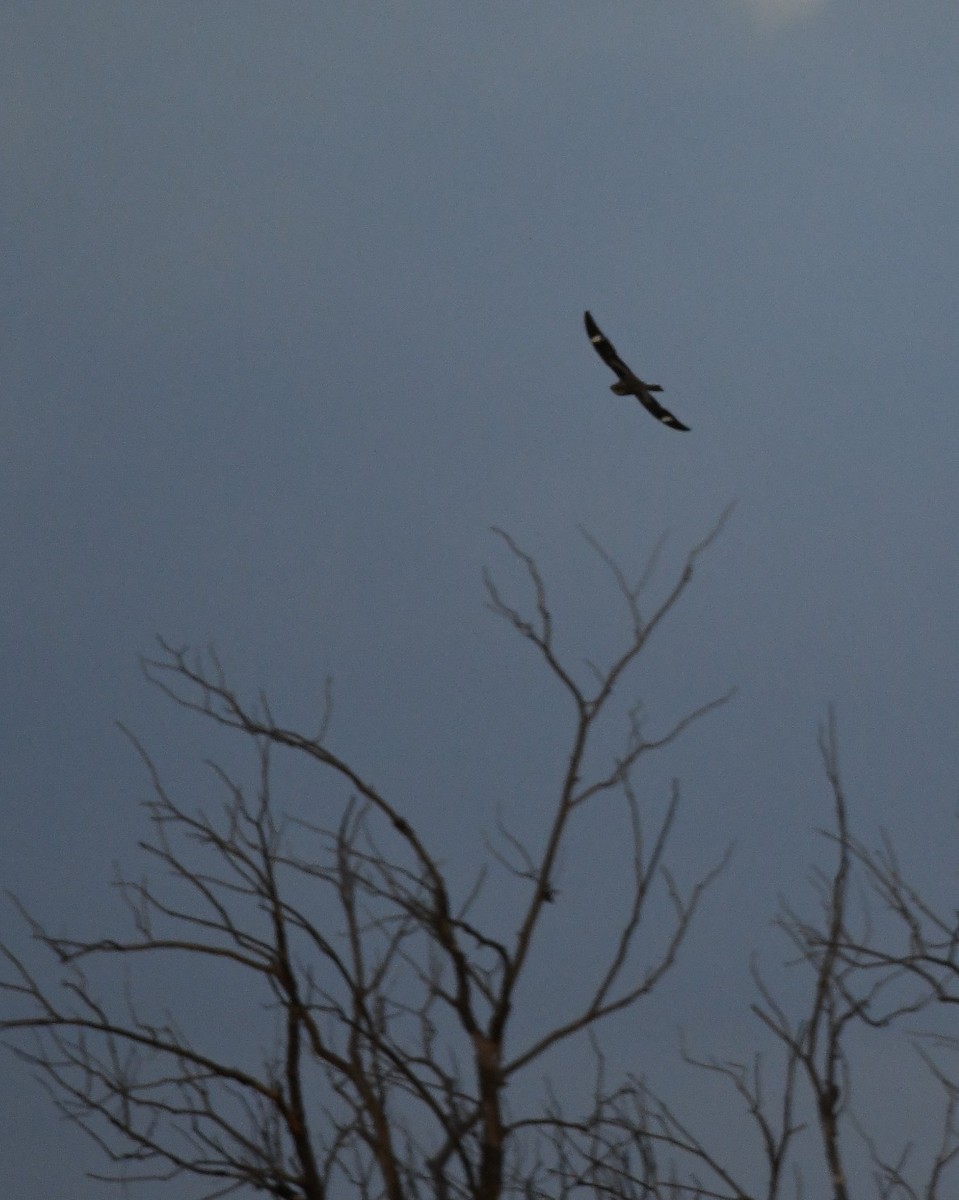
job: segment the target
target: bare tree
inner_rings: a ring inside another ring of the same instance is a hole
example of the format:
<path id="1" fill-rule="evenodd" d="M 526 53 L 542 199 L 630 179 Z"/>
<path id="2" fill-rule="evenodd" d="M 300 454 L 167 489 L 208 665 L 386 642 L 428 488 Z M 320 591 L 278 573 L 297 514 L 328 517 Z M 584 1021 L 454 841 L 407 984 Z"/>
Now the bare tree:
<path id="1" fill-rule="evenodd" d="M 661 1180 L 652 1133 L 625 1111 L 642 1093 L 607 1077 L 597 1035 L 607 1018 L 640 1005 L 672 966 L 705 891 L 726 858 L 684 891 L 665 866 L 680 797 L 675 785 L 661 821 L 651 823 L 636 790 L 635 769 L 645 754 L 668 744 L 726 697 L 708 701 L 657 735 L 648 735 L 638 707 L 630 709 L 619 753 L 603 760 L 598 732 L 614 720 L 627 673 L 688 587 L 696 563 L 723 521 L 691 552 L 666 595 L 646 609 L 653 563 L 634 585 L 594 539 L 589 540 L 616 583 L 629 622 L 621 650 L 605 665 L 580 669 L 557 649 L 552 605 L 536 562 L 505 533 L 498 534 L 532 589 L 532 605 L 516 605 L 487 573 L 488 605 L 529 644 L 557 685 L 574 717 L 560 782 L 539 841 L 521 838 L 501 823 L 486 870 L 469 884 L 450 877 L 416 817 L 336 751 L 331 734 L 329 694 L 317 734 L 302 734 L 277 722 L 265 697 L 248 706 L 231 685 L 215 653 L 198 656 L 162 641 L 158 655 L 144 664 L 147 678 L 176 704 L 247 738 L 256 749 L 259 777 L 251 790 L 217 767 L 223 800 L 215 815 L 173 798 L 141 743 L 132 738 L 152 778 L 151 835 L 141 846 L 165 881 L 118 877 L 131 931 L 118 938 L 59 937 L 21 908 L 36 940 L 59 967 L 59 987 L 8 946 L 2 988 L 11 1011 L 0 1023 L 64 1112 L 93 1138 L 111 1165 L 99 1178 L 126 1180 L 196 1178 L 207 1198 L 252 1191 L 289 1200 L 322 1200 L 337 1196 L 494 1200 L 498 1197 L 711 1195 Z M 527 1012 L 520 1031 L 514 1018 L 548 906 L 557 899 L 560 856 L 575 820 L 596 820 L 601 799 L 618 796 L 632 834 L 625 851 L 629 896 L 607 958 L 585 991 L 558 1019 Z M 175 997 L 176 1015 L 159 1010 L 134 987 L 107 983 L 110 964 L 129 964 L 131 977 L 173 956 L 222 973 L 224 984 L 257 1000 L 262 1023 L 229 1048 L 190 1018 L 191 996 Z M 550 1097 L 535 1103 L 517 1081 L 541 1076 L 548 1053 L 583 1038 L 593 1039 L 598 1070 L 595 1088 L 572 1118 Z M 296 755 L 348 793 L 311 823 L 286 817 L 273 791 L 278 754 Z M 521 898 L 505 933 L 476 915 L 486 881 L 507 874 Z M 650 906 L 665 903 L 671 915 L 658 941 L 647 934 Z M 792 1130 L 787 1111 L 781 1141 Z"/>
<path id="2" fill-rule="evenodd" d="M 869 1029 L 882 1030 L 906 1016 L 921 1013 L 928 1018 L 943 1012 L 950 1018 L 959 999 L 959 912 L 954 905 L 943 912 L 905 877 L 891 836 L 882 830 L 878 849 L 873 849 L 851 834 L 843 818 L 836 836 L 849 869 L 855 868 L 880 920 L 852 928 L 842 923 L 828 931 L 811 927 L 801 930 L 807 953 L 821 957 L 829 949 L 838 977 L 847 982 L 846 995 L 859 997 L 856 1015 Z M 859 1132 L 867 1145 L 880 1197 L 901 1200 L 945 1200 L 955 1194 L 959 1169 L 959 1069 L 954 1065 L 959 1042 L 947 1019 L 942 1030 L 910 1030 L 915 1053 L 939 1087 L 942 1097 L 938 1139 L 925 1170 L 913 1166 L 915 1146 L 909 1142 L 893 1153 L 860 1127 Z M 837 767 L 834 786 L 837 798 L 841 797 Z"/>
<path id="3" fill-rule="evenodd" d="M 959 1038 L 918 1039 L 918 1054 L 944 1094 L 938 1137 L 924 1147 L 926 1164 L 915 1164 L 912 1143 L 891 1147 L 868 1132 L 868 1121 L 854 1110 L 856 1067 L 853 1045 L 856 1034 L 888 1036 L 907 1019 L 937 1002 L 957 1003 L 959 920 L 939 914 L 904 879 L 888 834 L 878 852 L 870 852 L 851 834 L 841 774 L 833 714 L 820 732 L 820 750 L 832 800 L 834 826 L 822 832 L 834 856 L 831 869 L 814 868 L 811 879 L 817 905 L 808 917 L 784 899 L 775 922 L 792 948 L 791 966 L 804 974 L 807 987 L 790 989 L 791 1002 L 779 999 L 754 960 L 751 973 L 758 998 L 751 1009 L 773 1040 L 773 1049 L 736 1062 L 681 1052 L 687 1065 L 719 1079 L 739 1102 L 746 1122 L 736 1153 L 708 1131 L 701 1132 L 643 1078 L 632 1078 L 614 1090 L 600 1088 L 588 1146 L 577 1124 L 563 1126 L 565 1163 L 577 1165 L 580 1180 L 601 1181 L 606 1195 L 684 1200 L 775 1200 L 806 1195 L 805 1177 L 824 1178 L 809 1194 L 845 1200 L 857 1195 L 890 1200 L 947 1200 L 956 1193 L 959 1158 L 959 1079 L 945 1067 L 948 1054 L 959 1049 Z M 802 1135 L 818 1130 L 818 1153 Z M 894 918 L 874 923 L 874 908 Z M 903 935 L 896 947 L 895 924 Z"/>

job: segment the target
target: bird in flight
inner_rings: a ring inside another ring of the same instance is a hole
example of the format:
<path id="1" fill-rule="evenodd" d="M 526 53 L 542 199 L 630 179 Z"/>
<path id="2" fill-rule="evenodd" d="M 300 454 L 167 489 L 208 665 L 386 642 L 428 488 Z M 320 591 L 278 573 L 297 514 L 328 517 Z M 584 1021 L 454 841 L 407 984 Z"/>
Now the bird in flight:
<path id="1" fill-rule="evenodd" d="M 643 407 L 662 423 L 672 429 L 689 432 L 689 427 L 678 420 L 675 416 L 659 403 L 652 393 L 664 390 L 659 385 L 646 383 L 637 376 L 633 372 L 618 355 L 613 345 L 600 330 L 589 311 L 585 311 L 584 316 L 586 330 L 590 340 L 599 355 L 618 377 L 618 382 L 611 385 L 611 391 L 618 395 L 631 395 L 636 397 Z"/>

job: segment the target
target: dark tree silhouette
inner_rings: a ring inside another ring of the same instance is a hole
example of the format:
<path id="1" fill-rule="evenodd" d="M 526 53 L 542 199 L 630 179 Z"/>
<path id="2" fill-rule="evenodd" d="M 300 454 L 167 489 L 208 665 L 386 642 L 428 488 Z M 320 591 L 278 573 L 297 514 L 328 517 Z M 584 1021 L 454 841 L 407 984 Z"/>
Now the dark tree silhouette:
<path id="1" fill-rule="evenodd" d="M 825 837 L 831 865 L 814 869 L 812 915 L 783 900 L 776 918 L 802 985 L 782 996 L 753 961 L 757 1042 L 734 1061 L 681 1048 L 676 1069 L 719 1089 L 725 1111 L 741 1113 L 741 1136 L 700 1128 L 658 1082 L 607 1061 L 602 1034 L 609 1017 L 638 1009 L 673 966 L 705 892 L 729 855 L 684 891 L 666 866 L 680 796 L 675 784 L 658 822 L 637 789 L 636 769 L 644 755 L 668 744 L 727 697 L 708 701 L 660 733 L 650 734 L 639 708 L 621 704 L 630 669 L 683 595 L 723 520 L 691 553 L 661 599 L 648 603 L 656 555 L 635 584 L 593 538 L 588 539 L 617 586 L 628 619 L 622 645 L 606 666 L 580 666 L 558 649 L 553 606 L 536 562 L 505 533 L 497 534 L 531 590 L 531 602 L 518 605 L 487 572 L 488 605 L 535 651 L 573 719 L 555 794 L 535 841 L 500 823 L 479 878 L 463 882 L 442 864 L 427 827 L 334 748 L 329 690 L 317 733 L 304 735 L 277 722 L 266 699 L 244 704 L 213 652 L 198 656 L 164 642 L 144 667 L 148 679 L 177 705 L 240 735 L 255 748 L 258 774 L 252 789 L 215 767 L 224 798 L 216 815 L 173 798 L 141 742 L 130 736 L 152 779 L 151 836 L 141 845 L 161 878 L 118 878 L 130 925 L 125 936 L 88 939 L 56 935 L 20 907 L 47 960 L 36 966 L 7 944 L 2 1026 L 66 1115 L 93 1138 L 109 1164 L 100 1180 L 193 1180 L 202 1197 L 261 1194 L 288 1200 L 499 1200 L 802 1200 L 806 1197 L 950 1200 L 957 1186 L 959 1083 L 947 1065 L 955 1038 L 918 1039 L 918 1052 L 944 1097 L 935 1142 L 922 1158 L 873 1134 L 856 1108 L 861 1038 L 896 1036 L 916 1013 L 952 1012 L 959 1001 L 959 918 L 936 909 L 903 875 L 890 836 L 873 852 L 851 833 L 832 716 L 821 732 L 820 746 L 834 817 Z M 575 828 L 607 821 L 615 797 L 632 834 L 622 847 L 627 899 L 618 921 L 605 916 L 608 951 L 578 998 L 563 996 L 544 1014 L 527 1000 L 548 915 L 564 903 L 560 861 Z M 149 993 L 155 965 L 182 959 L 249 1002 L 253 1016 L 232 1039 L 193 1012 L 196 988 L 176 996 L 170 1013 Z M 315 822 L 287 816 L 273 793 L 279 755 L 292 755 L 327 781 Z M 560 1100 L 544 1078 L 551 1055 L 569 1051 L 583 1041 L 596 1066 L 591 1085 Z M 515 903 L 507 918 L 483 918 L 483 892 L 506 882 Z M 618 753 L 603 753 L 625 710 L 625 726 Z"/>
<path id="2" fill-rule="evenodd" d="M 834 828 L 822 832 L 834 855 L 832 869 L 814 868 L 812 881 L 817 903 L 813 917 L 805 917 L 783 899 L 776 921 L 792 948 L 791 965 L 806 974 L 807 986 L 788 1004 L 777 997 L 753 961 L 752 975 L 757 997 L 751 1011 L 773 1038 L 773 1052 L 755 1052 L 745 1061 L 728 1061 L 682 1053 L 687 1066 L 719 1078 L 739 1101 L 746 1124 L 734 1149 L 697 1130 L 643 1079 L 629 1079 L 603 1115 L 602 1134 L 589 1166 L 602 1169 L 607 1195 L 720 1200 L 771 1200 L 805 1196 L 804 1174 L 823 1178 L 808 1194 L 847 1200 L 860 1195 L 889 1200 L 946 1200 L 955 1194 L 959 1154 L 958 1085 L 943 1066 L 942 1048 L 956 1049 L 956 1041 L 935 1035 L 932 1053 L 920 1038 L 918 1053 L 945 1093 L 938 1137 L 925 1147 L 926 1164 L 912 1165 L 913 1144 L 891 1148 L 872 1136 L 854 1111 L 856 1068 L 853 1036 L 862 1031 L 888 1036 L 907 1018 L 927 1010 L 935 1000 L 959 1001 L 959 995 L 949 990 L 956 977 L 951 959 L 959 936 L 959 920 L 938 917 L 902 879 L 888 835 L 880 852 L 872 853 L 851 835 L 841 775 L 833 714 L 820 732 L 820 750 L 833 804 Z M 882 951 L 892 934 L 885 919 L 879 944 L 872 910 L 893 914 L 905 929 L 905 945 Z M 801 1135 L 818 1129 L 818 1148 L 799 1150 Z M 910 975 L 918 977 L 920 987 L 908 987 Z M 743 1165 L 751 1161 L 763 1164 L 758 1170 Z"/>
<path id="3" fill-rule="evenodd" d="M 722 521 L 692 552 L 661 600 L 645 607 L 652 566 L 633 585 L 600 545 L 588 539 L 617 584 L 628 621 L 622 648 L 605 667 L 571 665 L 556 648 L 553 611 L 539 568 L 508 534 L 496 531 L 532 589 L 530 611 L 510 601 L 489 572 L 485 578 L 489 606 L 532 646 L 573 713 L 572 733 L 547 824 L 535 845 L 500 825 L 485 875 L 466 886 L 449 876 L 415 817 L 336 751 L 330 734 L 330 696 L 315 736 L 278 724 L 265 697 L 250 707 L 239 698 L 214 652 L 199 656 L 161 641 L 159 655 L 143 664 L 148 679 L 177 704 L 251 739 L 260 761 L 257 785 L 251 792 L 217 768 L 226 799 L 215 817 L 173 798 L 144 747 L 130 735 L 152 778 L 151 836 L 142 847 L 168 880 L 119 878 L 132 930 L 124 937 L 87 939 L 55 935 L 21 908 L 35 938 L 61 968 L 61 987 L 50 987 L 8 946 L 5 1029 L 18 1037 L 15 1051 L 42 1076 L 61 1110 L 91 1135 L 113 1166 L 98 1178 L 136 1180 L 199 1177 L 205 1198 L 249 1191 L 294 1200 L 342 1196 L 487 1200 L 567 1194 L 585 1182 L 601 1192 L 600 1173 L 580 1181 L 567 1156 L 570 1142 L 592 1146 L 616 1118 L 601 1080 L 575 1127 L 547 1100 L 530 1109 L 514 1085 L 540 1070 L 544 1056 L 574 1039 L 593 1038 L 607 1017 L 639 1005 L 671 967 L 706 890 L 726 858 L 684 893 L 664 862 L 680 796 L 675 785 L 661 822 L 648 829 L 632 778 L 641 757 L 669 743 L 726 697 L 706 702 L 666 730 L 650 736 L 636 706 L 629 712 L 619 753 L 602 763 L 596 734 L 611 721 L 628 672 L 687 588 L 697 561 L 719 531 Z M 558 899 L 559 857 L 575 818 L 597 820 L 599 800 L 618 795 L 633 834 L 624 854 L 630 895 L 607 957 L 579 1003 L 571 999 L 559 1020 L 526 1012 L 521 1035 L 513 1033 L 515 1011 L 547 906 Z M 233 1054 L 190 1016 L 190 996 L 180 996 L 176 1014 L 158 1013 L 132 987 L 103 991 L 102 966 L 119 959 L 135 970 L 170 955 L 212 966 L 261 1005 L 262 1029 L 247 1030 Z M 272 794 L 273 759 L 287 751 L 347 786 L 348 799 L 310 824 L 286 820 Z M 507 873 L 525 889 L 506 936 L 473 918 L 478 895 L 494 872 Z M 670 928 L 654 942 L 644 931 L 654 896 L 672 911 Z M 251 1066 L 251 1049 L 269 1042 L 273 1049 Z"/>

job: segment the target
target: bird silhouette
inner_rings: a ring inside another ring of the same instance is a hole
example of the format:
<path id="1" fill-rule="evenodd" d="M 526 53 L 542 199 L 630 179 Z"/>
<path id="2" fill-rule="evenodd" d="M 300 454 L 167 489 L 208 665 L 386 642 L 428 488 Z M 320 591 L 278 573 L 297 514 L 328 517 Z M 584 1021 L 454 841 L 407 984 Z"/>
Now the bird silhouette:
<path id="1" fill-rule="evenodd" d="M 690 427 L 682 423 L 651 394 L 663 390 L 659 385 L 646 383 L 637 376 L 618 355 L 614 347 L 598 327 L 590 312 L 586 311 L 584 315 L 585 327 L 590 340 L 599 355 L 618 377 L 618 382 L 611 385 L 611 391 L 618 395 L 633 395 L 643 407 L 667 427 L 680 431 L 689 431 Z"/>

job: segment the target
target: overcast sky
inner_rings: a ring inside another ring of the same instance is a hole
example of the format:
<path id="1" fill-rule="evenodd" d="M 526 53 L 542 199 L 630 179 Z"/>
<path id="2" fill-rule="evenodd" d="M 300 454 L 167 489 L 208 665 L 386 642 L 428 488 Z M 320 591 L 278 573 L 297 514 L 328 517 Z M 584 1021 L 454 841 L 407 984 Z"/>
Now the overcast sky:
<path id="1" fill-rule="evenodd" d="M 665 995 L 634 1044 L 671 1038 L 677 1011 L 707 1051 L 749 1055 L 749 951 L 785 957 L 768 926 L 780 889 L 801 900 L 830 808 L 815 745 L 816 725 L 835 704 L 853 823 L 867 842 L 885 825 L 899 840 L 905 862 L 944 885 L 953 879 L 959 697 L 956 535 L 959 347 L 959 14 L 952 3 L 891 0 L 636 0 L 626 3 L 89 3 L 45 2 L 0 8 L 3 323 L 0 389 L 1 684 L 0 877 L 56 929 L 102 933 L 113 919 L 112 863 L 137 871 L 147 780 L 114 722 L 131 725 L 186 797 L 210 788 L 201 763 L 225 745 L 145 686 L 136 663 L 158 633 L 177 643 L 215 644 L 240 691 L 267 689 L 283 722 L 312 728 L 328 673 L 336 678 L 335 742 L 365 774 L 400 798 L 446 861 L 476 864 L 499 807 L 535 829 L 558 773 L 567 715 L 532 655 L 483 607 L 482 565 L 520 586 L 489 527 L 504 526 L 541 562 L 565 647 L 576 661 L 612 646 L 623 614 L 579 527 L 597 536 L 632 574 L 667 534 L 660 586 L 732 499 L 736 512 L 631 684 L 657 729 L 734 684 L 737 698 L 665 752 L 642 780 L 652 804 L 675 774 L 685 798 L 672 861 L 690 879 L 730 840 L 738 851 Z M 0 1190 L 11 1196 L 102 1196 L 81 1174 L 100 1163 L 12 1058 L 0 1068 Z M 621 397 L 582 331 L 585 307 L 691 432 L 673 433 Z M 570 905 L 557 916 L 569 945 L 587 947 L 597 914 Z M 27 939 L 8 908 L 0 929 L 22 948 Z M 567 861 L 569 898 L 590 866 Z M 606 855 L 599 822 L 586 853 Z"/>

